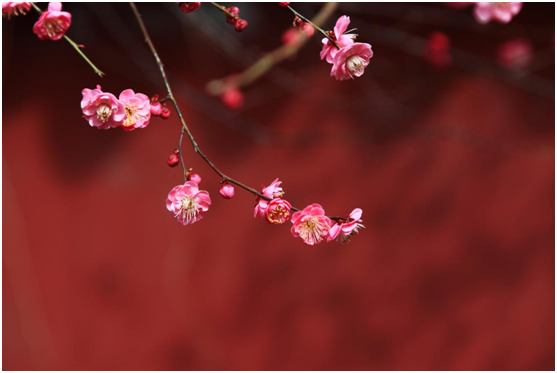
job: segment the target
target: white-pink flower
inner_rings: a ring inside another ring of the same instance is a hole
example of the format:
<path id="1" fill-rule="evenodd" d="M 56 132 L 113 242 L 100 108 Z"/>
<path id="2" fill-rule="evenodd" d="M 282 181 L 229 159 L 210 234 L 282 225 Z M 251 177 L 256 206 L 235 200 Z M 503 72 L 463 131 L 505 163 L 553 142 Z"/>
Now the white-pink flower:
<path id="1" fill-rule="evenodd" d="M 26 15 L 26 12 L 29 11 L 31 6 L 29 2 L 2 2 L 2 17 L 6 17 L 10 20 L 11 16 Z"/>
<path id="2" fill-rule="evenodd" d="M 122 124 L 123 130 L 131 131 L 137 128 L 144 128 L 150 123 L 151 111 L 150 99 L 145 95 L 141 93 L 136 93 L 131 89 L 126 89 L 120 93 L 119 98 L 125 109 L 126 117 Z"/>
<path id="3" fill-rule="evenodd" d="M 339 237 L 341 242 L 342 243 L 349 242 L 351 236 L 358 232 L 358 229 L 365 228 L 362 223 L 361 217 L 363 213 L 361 209 L 357 208 L 352 211 L 346 218 L 350 219 L 343 223 L 337 223 L 330 229 L 329 234 L 327 241 L 331 241 Z"/>
<path id="4" fill-rule="evenodd" d="M 304 209 L 293 214 L 291 221 L 293 224 L 291 232 L 294 237 L 300 237 L 306 244 L 311 245 L 318 244 L 328 237 L 332 223 L 331 219 L 325 216 L 325 212 L 321 205 L 317 204 L 311 204 Z"/>
<path id="5" fill-rule="evenodd" d="M 192 224 L 202 219 L 204 214 L 208 211 L 211 201 L 208 191 L 200 191 L 198 186 L 194 181 L 189 181 L 184 184 L 174 187 L 169 193 L 166 202 L 167 209 L 172 212 L 177 219 L 177 221 L 184 225 Z"/>
<path id="6" fill-rule="evenodd" d="M 521 11 L 523 4 L 522 2 L 477 2 L 474 9 L 474 15 L 477 21 L 482 24 L 486 24 L 493 20 L 503 23 L 509 23 L 515 15 L 516 15 Z"/>
<path id="7" fill-rule="evenodd" d="M 88 121 L 91 126 L 101 129 L 107 129 L 119 127 L 126 117 L 126 114 L 124 106 L 113 94 L 102 91 L 100 86 L 98 84 L 96 89 L 83 89 L 82 92 L 83 97 L 81 102 L 81 106 L 84 118 Z"/>
<path id="8" fill-rule="evenodd" d="M 368 65 L 370 60 L 373 56 L 373 52 L 370 44 L 364 43 L 354 43 L 343 48 L 335 55 L 331 72 L 331 76 L 333 76 L 338 80 L 346 80 L 363 75 L 365 69 Z"/>
<path id="9" fill-rule="evenodd" d="M 37 35 L 40 40 L 51 40 L 55 41 L 60 39 L 65 35 L 71 24 L 71 19 L 72 17 L 70 13 L 62 11 L 62 3 L 58 2 L 50 2 L 47 11 L 43 12 L 33 28 L 33 32 Z"/>
<path id="10" fill-rule="evenodd" d="M 354 44 L 354 41 L 357 35 L 355 34 L 344 34 L 346 31 L 350 22 L 350 17 L 343 15 L 337 21 L 334 30 L 333 35 L 330 36 L 341 49 L 351 44 Z M 322 38 L 323 47 L 320 53 L 321 60 L 326 59 L 327 62 L 333 64 L 335 56 L 339 50 L 328 38 Z"/>

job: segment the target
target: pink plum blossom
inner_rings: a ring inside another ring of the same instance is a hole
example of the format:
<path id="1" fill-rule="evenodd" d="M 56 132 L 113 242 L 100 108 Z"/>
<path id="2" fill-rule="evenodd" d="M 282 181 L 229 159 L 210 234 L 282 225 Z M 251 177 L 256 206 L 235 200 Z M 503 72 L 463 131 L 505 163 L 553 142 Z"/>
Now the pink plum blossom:
<path id="1" fill-rule="evenodd" d="M 515 15 L 516 15 L 521 11 L 523 4 L 522 2 L 477 2 L 474 9 L 474 15 L 477 21 L 482 24 L 486 24 L 493 20 L 503 23 L 509 23 Z"/>
<path id="2" fill-rule="evenodd" d="M 497 59 L 500 65 L 509 69 L 522 69 L 526 68 L 533 58 L 533 46 L 528 40 L 520 38 L 516 38 L 501 44 L 497 51 Z"/>
<path id="3" fill-rule="evenodd" d="M 332 225 L 331 219 L 325 216 L 325 212 L 321 205 L 317 204 L 308 205 L 304 210 L 296 212 L 292 216 L 291 221 L 293 224 L 291 232 L 294 237 L 300 237 L 306 244 L 311 245 L 317 244 L 321 242 L 329 236 L 329 231 Z"/>
<path id="4" fill-rule="evenodd" d="M 354 44 L 354 41 L 357 35 L 355 34 L 343 34 L 346 32 L 347 28 L 350 23 L 350 17 L 343 15 L 337 20 L 332 37 L 337 45 L 341 48 L 343 48 L 349 45 Z M 323 45 L 323 49 L 320 53 L 321 60 L 326 59 L 327 62 L 333 64 L 335 55 L 339 52 L 336 46 L 332 44 L 328 38 L 323 38 L 322 41 Z"/>
<path id="5" fill-rule="evenodd" d="M 262 186 L 262 194 L 266 197 L 270 199 L 281 198 L 284 194 L 283 188 L 279 186 L 282 183 L 277 177 L 268 187 Z M 266 218 L 266 213 L 269 203 L 270 202 L 262 198 L 258 198 L 256 201 L 256 205 L 254 211 L 254 217 Z"/>
<path id="6" fill-rule="evenodd" d="M 144 128 L 149 124 L 151 115 L 151 107 L 149 97 L 141 93 L 136 93 L 131 89 L 126 89 L 120 93 L 119 98 L 125 109 L 126 117 L 122 124 L 123 129 L 127 131 L 131 131 L 137 128 Z"/>
<path id="7" fill-rule="evenodd" d="M 373 52 L 370 44 L 364 43 L 354 43 L 343 48 L 335 55 L 331 72 L 331 76 L 333 76 L 338 80 L 346 80 L 363 75 L 364 69 L 368 66 L 370 58 L 373 58 Z"/>
<path id="8" fill-rule="evenodd" d="M 83 89 L 82 92 L 83 97 L 81 102 L 81 106 L 84 118 L 88 121 L 91 126 L 101 129 L 107 129 L 120 127 L 126 117 L 126 112 L 124 106 L 113 94 L 102 91 L 100 86 L 98 84 L 96 89 Z"/>
<path id="9" fill-rule="evenodd" d="M 2 17 L 6 17 L 10 20 L 11 16 L 26 15 L 26 12 L 29 11 L 31 6 L 29 2 L 2 2 Z"/>
<path id="10" fill-rule="evenodd" d="M 203 214 L 207 212 L 211 203 L 210 197 L 208 191 L 199 191 L 198 184 L 192 181 L 189 181 L 184 184 L 174 187 L 169 193 L 166 202 L 167 209 L 173 213 L 179 223 L 186 225 L 195 223 L 203 218 Z"/>
<path id="11" fill-rule="evenodd" d="M 275 198 L 269 202 L 267 208 L 265 212 L 266 218 L 269 223 L 279 225 L 277 224 L 282 224 L 287 221 L 290 217 L 290 211 L 292 207 L 289 202 L 280 198 Z"/>
<path id="12" fill-rule="evenodd" d="M 235 190 L 233 186 L 229 184 L 225 183 L 227 184 L 222 185 L 219 191 L 220 195 L 224 198 L 226 199 L 230 199 L 234 197 L 235 193 Z"/>
<path id="13" fill-rule="evenodd" d="M 55 41 L 60 39 L 65 35 L 71 24 L 71 19 L 72 17 L 70 13 L 62 11 L 62 3 L 58 2 L 50 2 L 47 11 L 43 12 L 33 28 L 33 32 L 37 35 L 40 40 L 51 40 Z"/>
<path id="14" fill-rule="evenodd" d="M 352 211 L 346 218 L 350 219 L 343 223 L 337 223 L 331 227 L 327 241 L 331 241 L 340 237 L 341 243 L 349 242 L 351 236 L 358 232 L 358 229 L 365 228 L 362 223 L 361 217 L 363 213 L 361 209 L 357 208 Z"/>

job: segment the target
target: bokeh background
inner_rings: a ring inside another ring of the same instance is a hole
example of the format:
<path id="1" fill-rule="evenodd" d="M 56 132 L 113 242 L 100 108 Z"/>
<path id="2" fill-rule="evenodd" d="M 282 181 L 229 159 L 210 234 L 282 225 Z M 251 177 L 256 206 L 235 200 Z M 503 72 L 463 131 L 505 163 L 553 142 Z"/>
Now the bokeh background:
<path id="1" fill-rule="evenodd" d="M 202 187 L 213 195 L 213 205 L 203 221 L 183 228 L 164 207 L 167 191 L 181 182 L 180 169 L 166 166 L 166 158 L 176 147 L 180 128 L 175 112 L 169 120 L 153 119 L 148 128 L 131 132 L 94 130 L 80 116 L 81 89 L 101 84 L 103 89 L 117 94 L 124 89 L 165 96 L 162 80 L 127 4 L 65 3 L 74 18 L 68 35 L 84 46 L 87 54 L 107 75 L 100 79 L 66 42 L 40 42 L 32 32 L 35 14 L 2 21 L 3 80 L 2 143 L 3 256 L 2 277 L 3 369 L 141 370 L 238 369 L 405 369 L 553 370 L 555 366 L 554 137 L 554 4 L 528 3 L 510 24 L 478 25 L 469 9 L 455 10 L 443 4 L 341 4 L 324 28 L 331 29 L 338 15 L 349 14 L 361 40 L 372 44 L 375 55 L 362 78 L 340 83 L 329 77 L 329 65 L 319 60 L 320 38 L 316 36 L 299 53 L 244 90 L 245 106 L 233 111 L 205 92 L 207 82 L 243 70 L 264 53 L 281 45 L 281 36 L 292 22 L 291 13 L 275 4 L 237 4 L 250 27 L 238 35 L 208 3 L 192 14 L 181 13 L 175 4 L 137 4 L 166 67 L 177 99 L 200 146 L 225 173 L 255 187 L 281 177 L 288 199 L 299 208 L 317 201 L 332 215 L 345 215 L 361 206 L 366 228 L 347 245 L 333 243 L 310 247 L 289 235 L 290 224 L 275 227 L 253 219 L 254 197 L 239 189 L 232 201 L 219 198 L 219 178 L 184 142 L 185 163 L 203 177 Z M 534 46 L 534 59 L 523 71 L 510 71 L 496 64 L 497 46 L 514 37 L 527 38 Z M 423 50 L 429 34 L 441 30 L 451 39 L 452 66 L 441 70 L 424 59 Z M 322 4 L 299 3 L 294 8 L 310 18 Z"/>

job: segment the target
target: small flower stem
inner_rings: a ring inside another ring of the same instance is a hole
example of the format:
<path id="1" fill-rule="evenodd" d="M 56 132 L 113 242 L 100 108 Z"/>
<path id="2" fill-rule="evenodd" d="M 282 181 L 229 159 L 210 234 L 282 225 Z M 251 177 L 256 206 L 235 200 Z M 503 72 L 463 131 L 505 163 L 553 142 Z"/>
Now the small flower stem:
<path id="1" fill-rule="evenodd" d="M 187 173 L 186 168 L 183 160 L 182 151 L 182 142 L 185 131 L 185 129 L 186 128 L 182 127 L 180 138 L 179 137 L 178 149 L 180 160 L 183 172 L 184 182 L 187 182 L 186 171 Z"/>
<path id="2" fill-rule="evenodd" d="M 295 10 L 289 5 L 287 8 L 294 13 L 293 14 L 297 16 L 310 24 L 324 35 L 336 48 L 340 50 L 341 49 L 336 43 L 327 33 L 327 32 L 302 15 Z"/>
<path id="3" fill-rule="evenodd" d="M 104 73 L 94 65 L 90 59 L 85 55 L 77 43 L 76 43 L 71 39 L 68 36 L 64 35 L 63 37 L 78 53 L 89 65 L 94 71 L 95 73 L 101 77 L 105 74 Z M 44 13 L 43 12 L 38 6 L 31 2 L 31 6 L 40 14 Z"/>
<path id="4" fill-rule="evenodd" d="M 221 11 L 229 16 L 233 18 L 237 17 L 236 16 L 229 12 L 225 7 L 214 2 L 211 2 L 212 5 L 216 7 Z"/>
<path id="5" fill-rule="evenodd" d="M 132 9 L 140 27 L 146 42 L 154 57 L 158 66 L 166 88 L 168 95 L 167 99 L 171 101 L 181 122 L 182 127 L 182 136 L 185 132 L 187 134 L 194 150 L 224 181 L 235 185 L 267 201 L 271 201 L 273 199 L 267 197 L 253 188 L 227 176 L 215 166 L 212 162 L 201 150 L 194 138 L 186 123 L 172 92 L 163 64 L 159 56 L 147 30 L 134 2 L 130 2 L 130 6 Z M 351 219 L 339 217 L 328 217 L 331 219 L 337 221 L 347 221 Z M 180 152 L 180 158 L 181 156 L 181 147 L 182 137 L 181 135 L 179 142 Z M 298 208 L 292 207 L 291 211 L 299 211 Z M 186 169 L 183 163 L 182 161 L 183 169 Z"/>

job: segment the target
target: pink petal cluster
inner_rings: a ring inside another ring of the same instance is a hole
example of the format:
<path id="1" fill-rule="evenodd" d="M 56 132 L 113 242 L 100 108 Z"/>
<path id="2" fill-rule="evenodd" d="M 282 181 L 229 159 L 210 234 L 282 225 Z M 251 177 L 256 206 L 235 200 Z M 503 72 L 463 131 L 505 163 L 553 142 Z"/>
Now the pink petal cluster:
<path id="1" fill-rule="evenodd" d="M 101 129 L 107 129 L 119 127 L 126 117 L 124 105 L 113 94 L 101 91 L 101 86 L 97 85 L 97 89 L 83 89 L 82 93 L 83 97 L 81 103 L 82 112 L 84 117 L 89 123 L 93 127 Z"/>
<path id="2" fill-rule="evenodd" d="M 334 76 L 338 80 L 346 80 L 363 75 L 365 69 L 368 65 L 370 60 L 373 56 L 371 45 L 366 43 L 354 43 L 343 48 L 339 51 L 336 54 L 333 61 L 333 66 L 331 72 L 331 76 Z"/>
<path id="3" fill-rule="evenodd" d="M 343 48 L 351 44 L 354 44 L 354 41 L 357 35 L 355 34 L 343 34 L 346 32 L 347 28 L 350 23 L 350 17 L 344 15 L 338 19 L 334 28 L 334 31 L 331 36 L 337 45 L 341 48 Z M 321 60 L 326 59 L 327 63 L 333 64 L 335 56 L 339 50 L 334 46 L 328 38 L 322 38 L 323 47 L 320 53 Z"/>
<path id="4" fill-rule="evenodd" d="M 358 232 L 359 228 L 365 228 L 362 223 L 361 217 L 363 213 L 361 209 L 357 208 L 352 211 L 347 217 L 347 221 L 343 223 L 337 223 L 331 227 L 329 231 L 329 235 L 326 241 L 331 241 L 340 237 L 341 243 L 349 242 L 351 236 Z"/>
<path id="5" fill-rule="evenodd" d="M 304 209 L 293 214 L 291 219 L 292 225 L 291 232 L 294 237 L 300 237 L 306 244 L 311 245 L 318 244 L 329 237 L 329 233 L 332 223 L 331 219 L 326 216 L 324 210 L 320 204 L 311 204 Z"/>
<path id="6" fill-rule="evenodd" d="M 50 2 L 48 8 L 48 10 L 42 13 L 40 17 L 33 27 L 33 32 L 37 35 L 40 40 L 51 40 L 55 41 L 60 39 L 65 35 L 71 24 L 71 19 L 72 17 L 70 13 L 62 11 L 62 3 L 58 2 Z"/>
<path id="7" fill-rule="evenodd" d="M 88 121 L 91 126 L 101 129 L 107 129 L 121 127 L 128 131 L 146 127 L 149 123 L 151 115 L 150 100 L 145 94 L 137 93 L 130 89 L 124 90 L 120 95 L 118 100 L 112 93 L 104 92 L 98 84 L 96 89 L 82 89 L 82 97 L 81 106 L 84 118 Z"/>
<path id="8" fill-rule="evenodd" d="M 198 184 L 192 181 L 189 181 L 184 184 L 174 187 L 169 193 L 166 202 L 167 209 L 173 213 L 179 223 L 186 225 L 195 223 L 203 218 L 203 214 L 207 212 L 211 204 L 211 200 L 208 192 L 199 190 Z"/>
<path id="9" fill-rule="evenodd" d="M 533 47 L 529 40 L 520 38 L 516 38 L 501 44 L 497 51 L 497 59 L 500 65 L 509 69 L 522 69 L 526 68 L 533 58 Z"/>
<path id="10" fill-rule="evenodd" d="M 27 11 L 29 11 L 31 6 L 29 2 L 2 2 L 2 16 L 8 18 L 9 20 L 12 16 L 25 15 Z"/>
<path id="11" fill-rule="evenodd" d="M 290 218 L 290 211 L 292 207 L 289 202 L 286 201 L 281 198 L 284 194 L 283 188 L 279 185 L 282 183 L 277 177 L 268 187 L 262 186 L 262 194 L 272 201 L 268 201 L 262 198 L 258 198 L 256 201 L 256 205 L 254 209 L 254 217 L 265 219 L 272 224 L 282 224 Z"/>
<path id="12" fill-rule="evenodd" d="M 122 123 L 122 128 L 128 132 L 137 128 L 144 128 L 150 123 L 151 111 L 150 99 L 144 94 L 140 93 L 136 93 L 131 89 L 126 89 L 120 93 L 119 98 L 120 102 L 124 105 L 126 117 Z"/>
<path id="13" fill-rule="evenodd" d="M 235 193 L 235 190 L 233 186 L 229 184 L 226 183 L 220 188 L 219 192 L 222 197 L 226 199 L 230 199 L 234 197 Z"/>
<path id="14" fill-rule="evenodd" d="M 521 2 L 477 2 L 474 9 L 474 15 L 477 21 L 482 24 L 486 24 L 493 20 L 502 23 L 509 23 L 515 15 L 516 16 L 521 10 L 524 3 Z"/>

